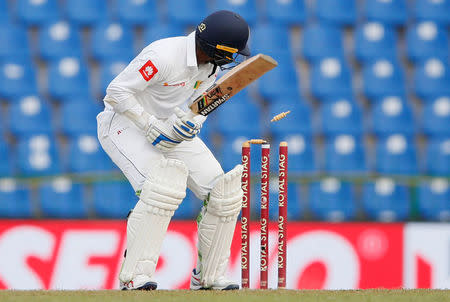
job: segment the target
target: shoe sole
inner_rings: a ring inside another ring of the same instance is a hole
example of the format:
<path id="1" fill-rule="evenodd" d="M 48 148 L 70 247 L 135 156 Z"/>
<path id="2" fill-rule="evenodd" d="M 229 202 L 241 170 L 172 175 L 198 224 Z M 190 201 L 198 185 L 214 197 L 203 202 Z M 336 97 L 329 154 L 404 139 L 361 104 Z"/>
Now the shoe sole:
<path id="1" fill-rule="evenodd" d="M 156 290 L 157 288 L 157 283 L 155 282 L 148 282 L 143 285 L 137 288 L 130 290 L 138 290 L 147 291 Z M 121 289 L 124 290 L 129 290 L 129 289 L 125 287 Z"/>
<path id="2" fill-rule="evenodd" d="M 235 284 L 231 284 L 224 288 L 217 288 L 211 287 L 207 288 L 203 287 L 189 288 L 192 290 L 240 290 L 239 285 Z"/>
<path id="3" fill-rule="evenodd" d="M 220 290 L 239 290 L 239 285 L 235 284 L 230 284 L 232 285 L 229 285 L 226 287 Z"/>

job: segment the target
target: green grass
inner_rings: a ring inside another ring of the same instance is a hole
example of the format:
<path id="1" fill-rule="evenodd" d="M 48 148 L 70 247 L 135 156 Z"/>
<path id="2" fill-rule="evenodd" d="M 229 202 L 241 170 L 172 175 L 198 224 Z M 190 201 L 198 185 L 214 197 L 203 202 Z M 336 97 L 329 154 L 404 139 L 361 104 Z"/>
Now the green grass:
<path id="1" fill-rule="evenodd" d="M 205 302 L 264 302 L 273 301 L 326 302 L 338 301 L 353 302 L 408 302 L 412 301 L 429 302 L 443 302 L 450 301 L 450 290 L 391 290 L 377 289 L 372 290 L 333 291 L 313 290 L 245 290 L 225 292 L 215 291 L 200 291 L 174 290 L 170 291 L 160 290 L 151 292 L 121 291 L 18 291 L 9 290 L 0 291 L 0 301 L 5 302 L 22 302 L 28 301 L 32 302 L 39 301 L 52 302 L 56 301 L 73 302 L 91 302 L 104 301 L 113 302 L 136 301 L 157 302 L 162 301 Z"/>

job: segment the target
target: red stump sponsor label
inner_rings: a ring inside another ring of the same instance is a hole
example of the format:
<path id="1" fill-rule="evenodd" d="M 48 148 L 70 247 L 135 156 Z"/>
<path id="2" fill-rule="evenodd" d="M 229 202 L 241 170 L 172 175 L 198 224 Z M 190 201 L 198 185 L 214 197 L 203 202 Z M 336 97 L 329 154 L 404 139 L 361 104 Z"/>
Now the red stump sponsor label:
<path id="1" fill-rule="evenodd" d="M 269 212 L 269 192 L 270 170 L 270 144 L 263 144 L 261 150 L 262 150 L 261 163 L 261 183 L 260 226 L 260 289 L 268 289 L 268 268 L 269 236 L 268 232 Z"/>
<path id="2" fill-rule="evenodd" d="M 242 202 L 241 223 L 241 265 L 242 273 L 241 277 L 242 283 L 241 283 L 243 288 L 249 288 L 249 264 L 250 242 L 249 240 L 250 236 L 249 224 L 250 220 L 250 145 L 242 146 L 242 163 L 243 167 L 242 180 L 243 200 Z"/>
<path id="3" fill-rule="evenodd" d="M 279 184 L 278 188 L 279 192 L 278 197 L 278 209 L 279 213 L 278 218 L 278 288 L 286 288 L 286 259 L 287 253 L 286 249 L 287 245 L 287 204 L 288 200 L 287 196 L 287 187 L 288 175 L 287 177 L 288 166 L 287 153 L 288 155 L 287 145 L 282 144 L 279 148 Z"/>

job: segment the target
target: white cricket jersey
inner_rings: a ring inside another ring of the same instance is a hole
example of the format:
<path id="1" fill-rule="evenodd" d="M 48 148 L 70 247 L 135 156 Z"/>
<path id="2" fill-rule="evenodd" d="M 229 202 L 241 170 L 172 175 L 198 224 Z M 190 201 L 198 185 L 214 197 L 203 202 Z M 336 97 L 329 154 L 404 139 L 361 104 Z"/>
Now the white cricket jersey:
<path id="1" fill-rule="evenodd" d="M 213 69 L 213 64 L 209 63 L 197 66 L 195 32 L 193 32 L 187 36 L 174 37 L 155 41 L 142 50 L 140 54 L 108 85 L 106 97 L 111 98 L 120 104 L 126 104 L 133 96 L 144 110 L 158 118 L 164 119 L 170 117 L 177 106 L 186 111 L 191 102 L 215 82 L 217 72 L 209 77 Z M 112 107 L 105 102 L 108 109 Z"/>

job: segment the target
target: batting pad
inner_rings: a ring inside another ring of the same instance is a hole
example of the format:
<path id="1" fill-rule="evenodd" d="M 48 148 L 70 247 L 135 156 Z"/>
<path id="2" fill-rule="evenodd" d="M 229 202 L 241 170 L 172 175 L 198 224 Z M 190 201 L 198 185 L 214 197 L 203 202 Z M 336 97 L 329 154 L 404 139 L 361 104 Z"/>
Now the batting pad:
<path id="1" fill-rule="evenodd" d="M 241 188 L 241 180 L 243 168 L 242 165 L 238 165 L 233 169 L 219 179 L 210 193 L 209 200 L 203 208 L 198 224 L 198 249 L 201 262 L 200 272 L 202 285 L 205 287 L 211 287 L 218 278 L 225 275 L 230 253 L 231 244 L 238 215 L 241 209 L 243 192 Z"/>
<path id="2" fill-rule="evenodd" d="M 171 219 L 175 211 L 186 195 L 186 184 L 188 173 L 188 169 L 181 161 L 170 159 L 164 159 L 151 168 L 149 175 L 143 186 L 140 199 L 130 215 L 127 225 L 127 254 L 118 278 L 123 282 L 129 282 L 137 275 L 146 275 L 150 277 L 154 274 L 159 256 L 162 243 Z"/>

